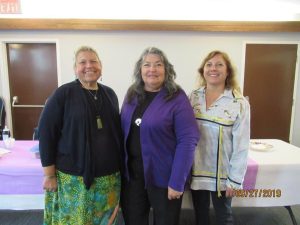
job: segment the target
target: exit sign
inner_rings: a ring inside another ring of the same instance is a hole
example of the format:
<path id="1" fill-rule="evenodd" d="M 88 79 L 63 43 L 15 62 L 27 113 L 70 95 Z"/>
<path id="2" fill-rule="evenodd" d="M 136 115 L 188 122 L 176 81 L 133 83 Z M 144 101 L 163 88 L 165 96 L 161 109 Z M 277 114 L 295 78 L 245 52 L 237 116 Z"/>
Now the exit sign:
<path id="1" fill-rule="evenodd" d="M 19 0 L 0 0 L 0 14 L 19 14 L 21 13 L 21 9 Z"/>

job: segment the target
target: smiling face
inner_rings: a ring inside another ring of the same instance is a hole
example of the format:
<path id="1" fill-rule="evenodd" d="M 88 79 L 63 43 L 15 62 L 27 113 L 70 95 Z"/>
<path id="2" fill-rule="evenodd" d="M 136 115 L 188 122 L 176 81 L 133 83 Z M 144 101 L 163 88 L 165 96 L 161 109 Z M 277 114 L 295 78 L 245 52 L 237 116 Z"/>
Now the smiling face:
<path id="1" fill-rule="evenodd" d="M 155 92 L 159 91 L 163 85 L 165 78 L 165 67 L 163 62 L 160 56 L 155 54 L 150 54 L 146 55 L 142 63 L 141 68 L 141 74 L 145 85 L 144 87 L 146 91 Z"/>
<path id="2" fill-rule="evenodd" d="M 77 54 L 75 65 L 74 68 L 75 73 L 80 81 L 84 87 L 89 88 L 97 88 L 97 80 L 100 78 L 102 70 L 102 66 L 100 61 L 96 54 L 94 52 L 90 51 L 82 51 Z"/>
<path id="3" fill-rule="evenodd" d="M 222 56 L 223 55 L 217 54 L 206 62 L 204 66 L 203 71 L 204 78 L 206 81 L 207 85 L 214 86 L 225 86 L 225 82 L 228 74 L 227 70 L 227 66 L 225 61 Z"/>

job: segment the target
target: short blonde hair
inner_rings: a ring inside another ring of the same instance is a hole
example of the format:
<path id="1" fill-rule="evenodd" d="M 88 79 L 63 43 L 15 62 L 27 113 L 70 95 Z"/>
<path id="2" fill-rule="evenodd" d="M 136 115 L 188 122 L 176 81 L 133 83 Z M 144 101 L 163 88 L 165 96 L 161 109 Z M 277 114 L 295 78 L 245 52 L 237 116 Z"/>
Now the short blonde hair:
<path id="1" fill-rule="evenodd" d="M 76 66 L 76 61 L 79 54 L 79 53 L 84 52 L 91 52 L 95 54 L 101 65 L 101 61 L 97 52 L 95 49 L 89 46 L 82 46 L 80 47 L 76 50 L 76 51 L 74 55 L 74 69 Z"/>

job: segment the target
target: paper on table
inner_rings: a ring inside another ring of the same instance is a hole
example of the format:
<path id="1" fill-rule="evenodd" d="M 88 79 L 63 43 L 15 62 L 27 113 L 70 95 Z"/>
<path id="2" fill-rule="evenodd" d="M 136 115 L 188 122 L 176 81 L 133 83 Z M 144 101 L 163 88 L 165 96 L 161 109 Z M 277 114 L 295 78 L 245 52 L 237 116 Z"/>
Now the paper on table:
<path id="1" fill-rule="evenodd" d="M 11 152 L 11 151 L 0 147 L 0 157 L 10 152 Z"/>
<path id="2" fill-rule="evenodd" d="M 32 146 L 29 150 L 34 153 L 36 158 L 40 158 L 39 148 L 39 144 L 35 144 L 37 145 Z"/>

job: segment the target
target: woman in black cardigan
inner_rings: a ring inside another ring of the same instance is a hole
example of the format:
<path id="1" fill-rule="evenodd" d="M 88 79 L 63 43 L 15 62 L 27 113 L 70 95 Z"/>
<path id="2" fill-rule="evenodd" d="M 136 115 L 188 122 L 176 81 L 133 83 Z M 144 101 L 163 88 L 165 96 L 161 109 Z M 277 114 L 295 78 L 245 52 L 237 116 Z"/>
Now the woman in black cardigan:
<path id="1" fill-rule="evenodd" d="M 120 187 L 120 161 L 121 135 L 118 98 L 112 89 L 96 82 L 101 76 L 102 67 L 101 62 L 96 51 L 89 47 L 82 47 L 75 53 L 75 60 L 74 69 L 77 79 L 58 88 L 47 101 L 39 122 L 39 140 L 41 160 L 44 171 L 44 177 L 43 186 L 46 191 L 45 203 L 44 224 L 115 224 L 118 210 Z"/>

